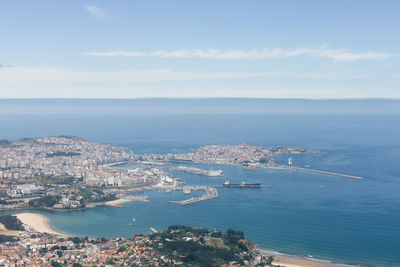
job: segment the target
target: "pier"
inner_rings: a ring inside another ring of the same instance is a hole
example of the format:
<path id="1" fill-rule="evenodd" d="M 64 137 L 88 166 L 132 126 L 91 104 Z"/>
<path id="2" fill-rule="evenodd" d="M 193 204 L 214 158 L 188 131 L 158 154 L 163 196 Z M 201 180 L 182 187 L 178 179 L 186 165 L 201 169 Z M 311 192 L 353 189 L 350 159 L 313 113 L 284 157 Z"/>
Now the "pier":
<path id="1" fill-rule="evenodd" d="M 329 175 L 343 177 L 347 178 L 354 179 L 362 180 L 363 178 L 364 177 L 350 175 L 346 174 L 344 174 L 333 172 L 318 170 L 305 168 L 292 166 L 288 166 L 289 170 L 292 169 L 304 171 L 319 173 Z"/>
<path id="2" fill-rule="evenodd" d="M 193 186 L 156 186 L 143 188 L 146 190 L 158 190 L 171 191 L 169 192 L 176 191 L 181 191 L 185 192 L 190 191 L 188 192 L 195 191 L 203 191 L 207 190 L 207 186 L 200 185 L 202 186 L 197 185 Z"/>
<path id="3" fill-rule="evenodd" d="M 154 233 L 158 233 L 158 232 L 155 228 L 151 227 L 149 229 Z"/>
<path id="4" fill-rule="evenodd" d="M 194 198 L 192 198 L 180 201 L 167 201 L 170 203 L 175 204 L 186 205 L 195 203 L 215 198 L 219 197 L 217 188 L 213 187 L 214 188 L 207 188 L 205 189 L 206 193 L 207 194 L 200 197 Z"/>
<path id="5" fill-rule="evenodd" d="M 101 165 L 106 168 L 110 168 L 121 165 L 126 164 L 129 162 L 127 161 L 122 161 L 118 162 L 114 162 L 106 164 Z"/>

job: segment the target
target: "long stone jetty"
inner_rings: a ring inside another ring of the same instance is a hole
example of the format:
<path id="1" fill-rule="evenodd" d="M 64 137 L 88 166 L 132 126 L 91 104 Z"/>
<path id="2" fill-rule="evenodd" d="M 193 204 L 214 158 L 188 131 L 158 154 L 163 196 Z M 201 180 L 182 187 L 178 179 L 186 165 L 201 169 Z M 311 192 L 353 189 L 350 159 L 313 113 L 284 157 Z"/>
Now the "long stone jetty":
<path id="1" fill-rule="evenodd" d="M 290 169 L 294 169 L 304 171 L 319 173 L 324 174 L 335 176 L 343 177 L 348 178 L 362 180 L 363 178 L 364 177 L 350 175 L 346 174 L 344 174 L 333 172 L 318 170 L 305 168 L 292 166 L 287 167 Z"/>

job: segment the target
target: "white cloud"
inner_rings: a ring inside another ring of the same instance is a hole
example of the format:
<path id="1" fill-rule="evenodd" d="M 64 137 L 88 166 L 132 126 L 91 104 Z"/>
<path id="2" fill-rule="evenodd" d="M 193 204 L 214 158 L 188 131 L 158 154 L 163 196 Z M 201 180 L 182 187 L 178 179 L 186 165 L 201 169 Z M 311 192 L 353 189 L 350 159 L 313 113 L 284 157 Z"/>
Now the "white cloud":
<path id="1" fill-rule="evenodd" d="M 333 97 L 352 97 L 357 91 L 358 97 L 383 96 L 386 89 L 387 96 L 399 97 L 397 90 L 391 93 L 392 88 L 387 88 L 383 90 L 374 90 L 372 96 L 370 91 L 362 89 L 358 91 L 353 87 L 352 89 L 345 86 L 332 89 L 329 81 L 335 81 L 335 86 L 339 86 L 337 81 L 344 81 L 343 85 L 348 85 L 348 81 L 354 85 L 354 81 L 363 82 L 371 77 L 357 74 L 293 72 L 204 72 L 176 71 L 168 69 L 135 70 L 99 71 L 86 71 L 49 67 L 24 67 L 18 66 L 11 68 L 0 68 L 0 98 L 41 98 L 51 97 L 58 98 L 62 97 L 71 98 L 124 98 L 147 97 L 307 97 L 316 98 Z M 243 79 L 244 83 L 236 83 L 235 79 Z M 314 95 L 309 94 L 314 91 Z"/>
<path id="2" fill-rule="evenodd" d="M 359 53 L 352 52 L 347 49 L 329 49 L 326 45 L 318 48 L 310 48 L 284 49 L 279 48 L 271 49 L 266 48 L 259 50 L 255 49 L 251 50 L 228 50 L 206 49 L 200 49 L 166 50 L 156 50 L 148 52 L 130 51 L 126 51 L 122 50 L 101 52 L 96 51 L 83 53 L 84 55 L 93 56 L 105 56 L 112 57 L 116 56 L 135 57 L 147 57 L 170 58 L 190 58 L 213 59 L 226 59 L 228 60 L 255 59 L 286 58 L 290 57 L 305 56 L 327 58 L 337 61 L 352 61 L 370 59 L 385 59 L 391 56 L 391 54 L 371 51 Z"/>
<path id="3" fill-rule="evenodd" d="M 350 78 L 361 78 L 364 76 L 354 75 L 339 75 L 335 73 L 316 73 L 304 72 L 300 73 L 294 72 L 272 71 L 268 72 L 202 72 L 176 71 L 168 69 L 132 70 L 104 71 L 83 71 L 49 67 L 15 67 L 13 68 L 4 68 L 0 69 L 0 87 L 6 88 L 9 85 L 29 84 L 33 85 L 55 83 L 81 84 L 94 83 L 98 84 L 105 83 L 148 83 L 164 81 L 204 80 L 217 79 L 263 78 L 264 77 L 282 77 L 287 78 L 310 79 Z"/>
<path id="4" fill-rule="evenodd" d="M 86 5 L 85 7 L 88 12 L 94 17 L 99 20 L 103 21 L 107 21 L 109 18 L 109 12 L 106 10 L 102 8 L 96 6 Z"/>

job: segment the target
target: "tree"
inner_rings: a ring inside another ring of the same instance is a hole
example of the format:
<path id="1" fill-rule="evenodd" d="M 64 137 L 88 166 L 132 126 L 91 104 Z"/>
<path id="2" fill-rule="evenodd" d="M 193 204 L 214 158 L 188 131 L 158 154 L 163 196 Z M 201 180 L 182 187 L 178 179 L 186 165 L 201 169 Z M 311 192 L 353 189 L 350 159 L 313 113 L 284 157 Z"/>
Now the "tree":
<path id="1" fill-rule="evenodd" d="M 73 237 L 68 240 L 71 240 L 74 244 L 78 244 L 83 242 L 81 238 L 77 237 Z"/>
<path id="2" fill-rule="evenodd" d="M 268 256 L 268 258 L 266 260 L 266 264 L 270 266 L 272 265 L 272 263 L 274 260 L 273 256 Z"/>
<path id="3" fill-rule="evenodd" d="M 9 242 L 18 241 L 19 239 L 19 238 L 11 236 L 1 235 L 0 236 L 0 243 Z"/>
<path id="4" fill-rule="evenodd" d="M 15 216 L 11 215 L 2 215 L 4 216 L 0 216 L 0 223 L 2 223 L 5 227 L 6 229 L 11 230 L 24 230 L 24 228 L 21 221 Z"/>
<path id="5" fill-rule="evenodd" d="M 58 202 L 61 198 L 61 196 L 47 196 L 37 199 L 29 200 L 29 206 L 36 207 L 51 207 Z"/>
<path id="6" fill-rule="evenodd" d="M 55 261 L 51 261 L 51 265 L 54 267 L 62 267 L 62 264 L 59 263 Z"/>

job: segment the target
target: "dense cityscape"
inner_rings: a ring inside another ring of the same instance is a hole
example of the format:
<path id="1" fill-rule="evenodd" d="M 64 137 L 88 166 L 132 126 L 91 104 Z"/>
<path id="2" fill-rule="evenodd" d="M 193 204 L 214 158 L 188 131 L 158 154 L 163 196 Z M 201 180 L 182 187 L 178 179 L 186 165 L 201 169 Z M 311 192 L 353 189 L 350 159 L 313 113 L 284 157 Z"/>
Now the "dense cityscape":
<path id="1" fill-rule="evenodd" d="M 153 161 L 155 160 L 160 161 L 168 161 L 187 162 L 209 164 L 232 165 L 247 168 L 251 168 L 276 167 L 274 158 L 279 154 L 287 154 L 320 153 L 319 151 L 307 150 L 296 147 L 289 147 L 275 148 L 256 146 L 243 143 L 239 145 L 208 145 L 197 149 L 192 153 L 181 153 L 161 155 L 154 154 L 144 155 L 143 158 Z"/>

